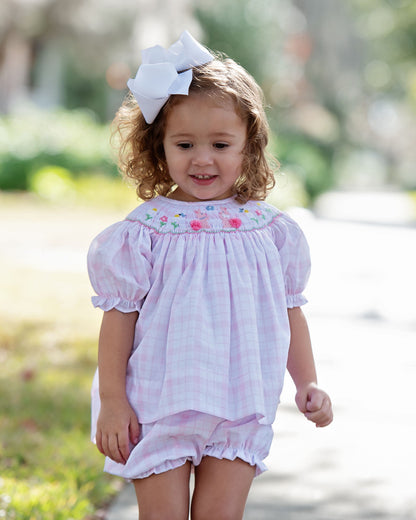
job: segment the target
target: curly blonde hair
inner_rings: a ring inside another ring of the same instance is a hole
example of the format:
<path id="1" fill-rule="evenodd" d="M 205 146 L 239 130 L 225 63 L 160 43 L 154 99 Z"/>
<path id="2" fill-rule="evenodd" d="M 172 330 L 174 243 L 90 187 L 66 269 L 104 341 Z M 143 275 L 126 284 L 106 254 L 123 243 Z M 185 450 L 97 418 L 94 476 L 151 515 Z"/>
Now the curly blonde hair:
<path id="1" fill-rule="evenodd" d="M 247 138 L 243 154 L 242 171 L 233 188 L 233 194 L 238 202 L 244 203 L 250 200 L 263 200 L 275 183 L 274 172 L 279 164 L 267 155 L 266 148 L 268 141 L 269 128 L 264 109 L 263 93 L 254 79 L 246 70 L 231 59 L 217 54 L 215 59 L 207 64 L 193 68 L 193 77 L 188 94 L 204 94 L 220 102 L 232 99 L 237 113 L 247 123 Z M 129 93 L 114 119 L 114 135 L 119 135 L 119 169 L 123 176 L 134 180 L 138 197 L 143 200 L 149 200 L 159 195 L 167 196 L 172 192 L 176 185 L 170 176 L 165 156 L 163 144 L 167 116 L 172 108 L 184 98 L 180 95 L 172 95 L 151 124 L 146 123 L 134 97 Z"/>

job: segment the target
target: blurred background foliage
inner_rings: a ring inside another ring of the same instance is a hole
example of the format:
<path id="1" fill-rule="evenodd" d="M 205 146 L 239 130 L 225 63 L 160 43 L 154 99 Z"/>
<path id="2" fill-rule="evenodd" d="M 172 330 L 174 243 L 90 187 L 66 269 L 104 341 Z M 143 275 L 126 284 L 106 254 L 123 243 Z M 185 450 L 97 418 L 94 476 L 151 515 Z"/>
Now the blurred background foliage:
<path id="1" fill-rule="evenodd" d="M 314 0 L 225 0 L 221 1 L 159 0 L 150 4 L 144 0 L 64 0 L 3 0 L 0 8 L 0 190 L 32 189 L 39 185 L 39 177 L 53 166 L 64 168 L 75 180 L 86 175 L 116 176 L 108 145 L 108 125 L 125 94 L 125 80 L 134 75 L 140 62 L 140 48 L 158 43 L 168 46 L 185 27 L 211 48 L 225 52 L 246 67 L 264 88 L 272 132 L 271 149 L 281 163 L 285 175 L 278 182 L 296 187 L 298 199 L 307 205 L 327 189 L 375 189 L 390 188 L 412 190 L 416 188 L 415 164 L 416 54 L 416 4 L 410 0 Z M 62 170 L 56 170 L 56 182 L 63 184 Z"/>

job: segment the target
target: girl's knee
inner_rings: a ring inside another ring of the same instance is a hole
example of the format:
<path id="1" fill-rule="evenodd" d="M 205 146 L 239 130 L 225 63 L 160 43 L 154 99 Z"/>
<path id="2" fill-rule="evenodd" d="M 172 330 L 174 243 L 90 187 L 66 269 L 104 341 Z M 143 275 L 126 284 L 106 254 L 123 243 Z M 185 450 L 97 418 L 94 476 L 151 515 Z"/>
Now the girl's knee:
<path id="1" fill-rule="evenodd" d="M 199 507 L 196 503 L 192 508 L 191 520 L 242 520 L 243 516 L 243 513 L 239 507 L 236 511 L 236 508 L 231 505 L 227 504 L 213 504 L 208 507 Z"/>
<path id="2" fill-rule="evenodd" d="M 151 511 L 143 512 L 139 511 L 139 520 L 188 520 L 188 512 L 181 512 L 175 511 L 173 507 L 169 509 L 161 510 L 156 508 Z"/>

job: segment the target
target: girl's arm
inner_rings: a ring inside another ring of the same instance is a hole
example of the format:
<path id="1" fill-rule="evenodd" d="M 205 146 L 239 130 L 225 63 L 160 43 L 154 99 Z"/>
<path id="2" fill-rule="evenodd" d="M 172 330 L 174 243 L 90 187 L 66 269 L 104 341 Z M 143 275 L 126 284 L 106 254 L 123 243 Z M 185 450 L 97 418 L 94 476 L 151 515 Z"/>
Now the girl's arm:
<path id="1" fill-rule="evenodd" d="M 127 363 L 132 349 L 135 326 L 138 316 L 138 312 L 124 313 L 113 309 L 104 313 L 99 338 L 98 362 L 99 378 L 99 388 L 101 404 L 100 412 L 97 423 L 96 443 L 100 452 L 117 462 L 125 464 L 130 453 L 129 441 L 133 444 L 137 444 L 139 437 L 140 429 L 136 415 L 127 399 L 126 390 L 126 375 Z"/>
<path id="2" fill-rule="evenodd" d="M 328 394 L 317 386 L 317 377 L 308 326 L 304 315 L 299 306 L 288 310 L 291 335 L 287 366 L 289 372 L 295 384 L 297 391 L 295 400 L 298 407 L 301 412 L 318 427 L 326 426 L 332 422 L 333 415 L 331 402 Z"/>

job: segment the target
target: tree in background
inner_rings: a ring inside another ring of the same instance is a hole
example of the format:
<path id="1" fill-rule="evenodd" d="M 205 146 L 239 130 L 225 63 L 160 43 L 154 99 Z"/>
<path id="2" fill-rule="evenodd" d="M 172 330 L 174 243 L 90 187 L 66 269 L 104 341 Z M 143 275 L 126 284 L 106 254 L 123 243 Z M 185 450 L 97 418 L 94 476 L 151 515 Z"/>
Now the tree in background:
<path id="1" fill-rule="evenodd" d="M 201 0 L 197 2 L 190 0 L 52 0 L 3 0 L 0 4 L 0 112 L 6 113 L 22 99 L 30 99 L 42 107 L 87 108 L 104 122 L 111 119 L 124 96 L 126 79 L 134 74 L 140 61 L 140 49 L 158 43 L 168 46 L 186 27 L 211 48 L 223 51 L 237 60 L 255 76 L 265 92 L 273 134 L 272 149 L 282 163 L 284 171 L 300 180 L 312 199 L 333 185 L 343 188 L 383 187 L 387 183 L 409 189 L 416 189 L 414 167 L 416 156 L 414 114 L 416 103 L 416 4 L 410 0 L 278 0 Z"/>
<path id="2" fill-rule="evenodd" d="M 183 24 L 198 29 L 189 13 L 188 0 L 177 0 L 170 2 L 163 0 L 122 0 L 36 0 L 2 0 L 0 4 L 0 113 L 8 113 L 15 106 L 30 99 L 40 106 L 46 108 L 61 106 L 68 108 L 87 107 L 104 120 L 111 118 L 123 95 L 127 78 L 134 72 L 140 61 L 140 49 L 151 44 L 161 43 L 166 44 L 177 36 Z"/>
<path id="3" fill-rule="evenodd" d="M 196 10 L 196 15 L 205 31 L 209 46 L 222 49 L 239 61 L 260 81 L 270 106 L 271 125 L 277 137 L 274 148 L 284 167 L 302 179 L 312 199 L 334 184 L 343 187 L 380 187 L 388 183 L 415 189 L 416 181 L 411 164 L 415 165 L 415 127 L 412 123 L 415 104 L 416 80 L 415 56 L 416 22 L 416 5 L 409 0 L 369 0 L 346 3 L 339 0 L 285 0 L 273 2 L 266 0 L 224 0 L 220 5 L 213 1 L 206 2 Z"/>

